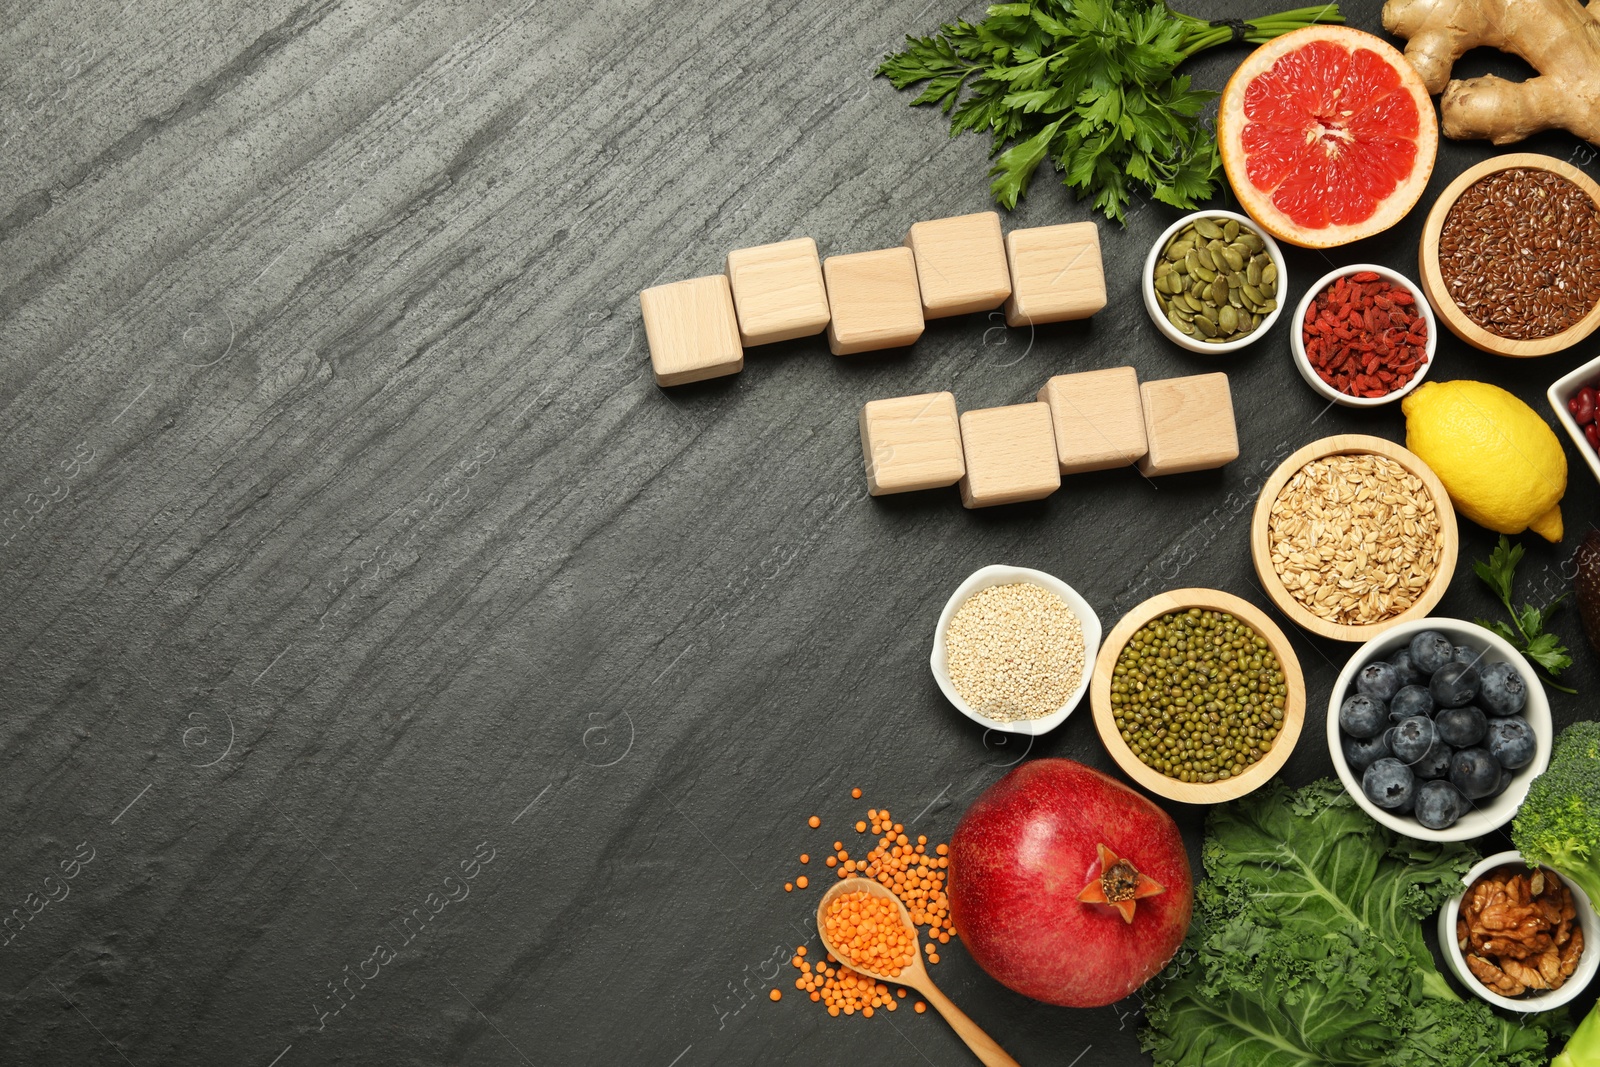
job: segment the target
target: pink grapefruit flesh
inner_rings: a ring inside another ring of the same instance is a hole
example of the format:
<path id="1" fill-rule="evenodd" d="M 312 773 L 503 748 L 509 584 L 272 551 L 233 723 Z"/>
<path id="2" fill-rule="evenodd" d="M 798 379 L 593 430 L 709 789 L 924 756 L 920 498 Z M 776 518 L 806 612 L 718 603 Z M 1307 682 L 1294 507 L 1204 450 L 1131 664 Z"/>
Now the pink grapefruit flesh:
<path id="1" fill-rule="evenodd" d="M 1220 105 L 1218 132 L 1224 167 L 1235 192 L 1247 212 L 1278 239 L 1306 247 L 1332 247 L 1374 235 L 1394 225 L 1417 203 L 1431 174 L 1437 148 L 1437 119 L 1424 85 L 1401 53 L 1375 36 L 1343 26 L 1312 26 L 1283 35 L 1253 52 L 1229 80 Z"/>

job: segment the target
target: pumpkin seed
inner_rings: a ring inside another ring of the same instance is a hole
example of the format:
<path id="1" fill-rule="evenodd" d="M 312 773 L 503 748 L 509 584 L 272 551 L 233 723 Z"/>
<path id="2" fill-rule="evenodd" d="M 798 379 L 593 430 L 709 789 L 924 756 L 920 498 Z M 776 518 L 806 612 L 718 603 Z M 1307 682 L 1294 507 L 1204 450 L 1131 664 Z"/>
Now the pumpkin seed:
<path id="1" fill-rule="evenodd" d="M 1261 279 L 1263 284 L 1271 285 L 1275 285 L 1278 277 L 1278 270 L 1276 265 L 1269 260 L 1261 269 Z"/>
<path id="2" fill-rule="evenodd" d="M 1264 322 L 1263 305 L 1273 301 L 1276 289 L 1266 282 L 1269 267 L 1275 281 L 1276 271 L 1260 234 L 1234 219 L 1198 218 L 1175 235 L 1168 243 L 1153 270 L 1152 285 L 1160 310 L 1174 327 L 1190 337 L 1219 344 L 1248 335 Z"/>

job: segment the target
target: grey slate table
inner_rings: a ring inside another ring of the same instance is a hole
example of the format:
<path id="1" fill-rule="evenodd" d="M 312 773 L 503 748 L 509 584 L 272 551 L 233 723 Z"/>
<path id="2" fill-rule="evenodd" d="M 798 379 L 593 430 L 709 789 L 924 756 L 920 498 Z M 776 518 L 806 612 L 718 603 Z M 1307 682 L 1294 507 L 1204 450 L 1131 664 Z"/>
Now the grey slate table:
<path id="1" fill-rule="evenodd" d="M 828 254 L 897 244 L 911 221 L 985 209 L 984 142 L 957 138 L 869 73 L 900 36 L 979 6 L 672 4 L 54 2 L 6 1 L 0 25 L 0 503 L 9 524 L 0 535 L 0 904 L 30 917 L 0 953 L 0 1064 L 767 1064 L 974 1062 L 933 1014 L 833 1020 L 794 994 L 787 955 L 805 935 L 815 893 L 780 889 L 871 803 L 943 841 L 969 802 L 1022 757 L 1067 756 L 1110 769 L 1085 710 L 1030 748 L 979 732 L 942 700 L 924 665 L 938 608 L 970 570 L 997 561 L 1047 568 L 1083 590 L 1107 624 L 1147 594 L 1180 585 L 1220 586 L 1262 604 L 1245 545 L 1254 488 L 1287 451 L 1332 431 L 1404 437 L 1399 413 L 1326 410 L 1290 367 L 1286 328 L 1226 362 L 1184 353 L 1159 338 L 1137 300 L 1137 265 L 1173 210 L 1142 204 L 1125 229 L 1102 225 L 1111 306 L 1090 322 L 1021 332 L 983 315 L 937 323 L 911 352 L 835 360 L 818 338 L 751 352 L 742 376 L 663 393 L 649 377 L 635 293 L 643 286 L 717 270 L 726 249 L 810 233 Z M 969 513 L 951 490 L 877 500 L 865 497 L 855 412 L 874 397 L 953 387 L 964 408 L 1023 401 L 1052 373 L 1133 362 L 1145 379 L 1227 368 L 1239 417 L 1242 457 L 1224 470 L 1148 482 L 1127 471 L 1075 477 L 1047 502 Z M 1025 1064 L 1136 1064 L 1137 998 L 1105 1010 L 1059 1010 L 1009 994 L 952 947 L 936 970 L 945 990 Z M 1433 376 L 1497 381 L 1543 410 L 1542 389 L 1597 346 L 1534 362 L 1501 361 L 1445 340 Z M 1595 484 L 1572 451 L 1566 542 L 1548 547 L 1529 534 L 1523 586 L 1542 599 L 1566 588 L 1562 565 L 1599 511 Z M 1285 774 L 1297 782 L 1329 773 L 1319 710 L 1349 649 L 1297 634 L 1313 719 Z M 1290 300 L 1332 264 L 1375 259 L 1412 272 L 1421 210 L 1391 233 L 1329 256 L 1292 252 Z M 1495 608 L 1469 571 L 1492 537 L 1466 523 L 1460 569 L 1440 613 L 1471 618 Z M 1554 695 L 1558 725 L 1591 711 L 1600 676 L 1570 614 L 1560 619 L 1583 700 Z M 1008 226 L 1091 218 L 1046 176 Z M 1428 199 L 1491 148 L 1445 144 Z M 1218 89 L 1242 50 L 1224 49 L 1191 64 L 1198 84 Z M 1600 171 L 1572 137 L 1548 136 L 1528 144 Z M 1378 4 L 1353 0 L 1351 22 L 1376 30 Z M 1195 847 L 1204 812 L 1173 810 Z"/>

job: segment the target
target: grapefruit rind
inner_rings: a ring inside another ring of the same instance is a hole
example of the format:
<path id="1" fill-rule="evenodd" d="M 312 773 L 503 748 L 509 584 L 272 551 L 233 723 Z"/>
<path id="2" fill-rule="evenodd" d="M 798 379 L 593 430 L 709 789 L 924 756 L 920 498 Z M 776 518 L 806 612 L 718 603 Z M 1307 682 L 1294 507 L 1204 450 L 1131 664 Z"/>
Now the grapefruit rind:
<path id="1" fill-rule="evenodd" d="M 1223 91 L 1217 127 L 1222 161 L 1232 187 L 1246 212 L 1277 239 L 1302 247 L 1325 248 L 1346 244 L 1385 231 L 1400 221 L 1420 199 L 1433 169 L 1438 143 L 1437 114 L 1421 80 L 1400 52 L 1375 36 L 1349 27 L 1318 25 L 1293 31 L 1261 46 L 1240 65 Z"/>

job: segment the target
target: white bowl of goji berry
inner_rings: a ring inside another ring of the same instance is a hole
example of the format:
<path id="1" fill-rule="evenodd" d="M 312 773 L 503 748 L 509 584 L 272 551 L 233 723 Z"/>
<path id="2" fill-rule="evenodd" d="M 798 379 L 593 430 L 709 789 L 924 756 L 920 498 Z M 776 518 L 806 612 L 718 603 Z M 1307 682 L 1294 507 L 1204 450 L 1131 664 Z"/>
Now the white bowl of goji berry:
<path id="1" fill-rule="evenodd" d="M 1333 403 L 1354 407 L 1378 407 L 1398 400 L 1417 388 L 1434 362 L 1438 331 L 1434 313 L 1417 284 L 1390 268 L 1374 264 L 1355 264 L 1330 272 L 1312 285 L 1296 309 L 1290 338 L 1294 360 L 1301 377 L 1319 394 Z"/>

